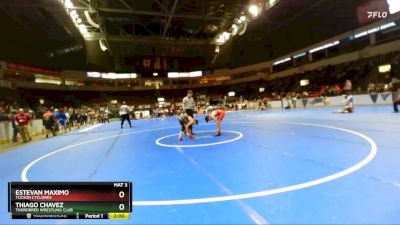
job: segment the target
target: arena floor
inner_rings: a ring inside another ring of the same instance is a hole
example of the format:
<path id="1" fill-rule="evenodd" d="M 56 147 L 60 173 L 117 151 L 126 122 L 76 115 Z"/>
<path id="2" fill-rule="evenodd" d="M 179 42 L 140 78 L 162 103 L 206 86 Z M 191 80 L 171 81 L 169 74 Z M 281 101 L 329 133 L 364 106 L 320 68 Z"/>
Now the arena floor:
<path id="1" fill-rule="evenodd" d="M 176 118 L 154 119 L 134 121 L 134 127 L 121 130 L 118 121 L 71 132 L 65 135 L 24 145 L 15 150 L 2 153 L 0 159 L 1 194 L 0 215 L 0 224 L 216 224 L 400 224 L 400 115 L 392 113 L 391 106 L 357 107 L 355 114 L 342 114 L 332 113 L 336 108 L 324 108 L 284 111 L 278 110 L 237 112 L 227 113 L 224 120 L 222 137 L 212 137 L 215 123 L 205 124 L 203 117 L 199 117 L 200 124 L 194 128 L 198 139 L 178 141 L 179 125 Z M 7 181 L 133 181 L 134 209 L 130 220 L 123 221 L 85 220 L 33 220 L 11 220 L 7 212 Z"/>

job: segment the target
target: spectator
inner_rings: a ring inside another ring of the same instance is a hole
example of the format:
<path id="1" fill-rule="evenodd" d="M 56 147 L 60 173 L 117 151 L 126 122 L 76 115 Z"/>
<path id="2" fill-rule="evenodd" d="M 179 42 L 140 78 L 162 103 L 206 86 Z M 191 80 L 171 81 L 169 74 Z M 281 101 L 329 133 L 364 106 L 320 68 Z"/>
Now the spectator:
<path id="1" fill-rule="evenodd" d="M 337 111 L 340 113 L 352 113 L 354 112 L 353 103 L 353 96 L 352 96 L 350 91 L 347 91 L 345 95 L 345 105 L 344 109 Z"/>
<path id="2" fill-rule="evenodd" d="M 50 132 L 54 136 L 56 136 L 54 129 L 55 121 L 55 119 L 52 112 L 49 110 L 47 110 L 43 115 L 43 125 L 45 128 L 45 132 L 46 138 L 48 138 Z"/>
<path id="3" fill-rule="evenodd" d="M 171 116 L 176 114 L 176 105 L 175 104 L 171 104 L 170 110 Z"/>
<path id="4" fill-rule="evenodd" d="M 375 92 L 376 87 L 375 89 L 375 84 L 372 82 L 368 84 L 368 88 L 367 89 L 368 93 L 375 93 L 376 91 Z"/>
<path id="5" fill-rule="evenodd" d="M 89 121 L 88 121 L 90 125 L 93 125 L 95 121 L 96 113 L 95 114 L 94 110 L 90 109 L 88 111 L 88 115 L 87 113 L 88 117 Z"/>
<path id="6" fill-rule="evenodd" d="M 334 87 L 335 89 L 336 94 L 341 92 L 341 90 L 340 86 L 336 84 Z"/>
<path id="7" fill-rule="evenodd" d="M 78 121 L 80 125 L 81 126 L 85 125 L 87 121 L 87 115 L 84 110 L 81 110 L 80 114 L 78 118 Z"/>
<path id="8" fill-rule="evenodd" d="M 258 103 L 259 107 L 259 110 L 266 110 L 266 108 L 265 104 L 263 100 L 259 100 L 259 105 Z"/>
<path id="9" fill-rule="evenodd" d="M 399 113 L 398 105 L 400 105 L 400 90 L 399 92 L 400 85 L 400 81 L 395 77 L 393 77 L 391 82 L 392 98 L 393 105 L 394 111 L 395 113 Z"/>
<path id="10" fill-rule="evenodd" d="M 66 118 L 66 122 L 65 129 L 71 131 L 70 116 L 70 115 L 66 109 L 68 108 L 66 106 L 63 111 L 65 114 Z"/>
<path id="11" fill-rule="evenodd" d="M 73 110 L 70 116 L 70 124 L 73 128 L 74 127 L 78 124 L 78 116 L 75 110 Z"/>
<path id="12" fill-rule="evenodd" d="M 290 103 L 291 101 L 289 97 L 287 96 L 288 97 L 284 97 L 282 100 L 282 105 L 284 109 L 291 109 L 291 105 Z"/>
<path id="13" fill-rule="evenodd" d="M 343 88 L 343 91 L 347 92 L 350 91 L 351 93 L 352 89 L 352 82 L 350 80 L 346 80 Z"/>
<path id="14" fill-rule="evenodd" d="M 16 118 L 16 112 L 15 111 L 11 112 L 11 113 L 9 117 L 10 118 L 13 131 L 13 135 L 12 139 L 13 143 L 17 143 L 18 142 L 17 140 L 17 136 L 19 132 L 19 129 L 16 123 L 15 116 Z"/>
<path id="15" fill-rule="evenodd" d="M 63 110 L 64 109 L 57 110 L 56 108 L 55 110 L 54 117 L 55 117 L 57 121 L 60 128 L 60 131 L 61 133 L 63 129 L 65 134 L 66 133 L 67 117 Z"/>
<path id="16" fill-rule="evenodd" d="M 108 122 L 108 123 L 110 122 L 109 113 L 110 115 L 108 108 L 109 107 L 105 108 L 102 112 L 102 115 L 103 123 Z"/>
<path id="17" fill-rule="evenodd" d="M 18 126 L 19 131 L 22 137 L 24 143 L 25 143 L 32 140 L 31 139 L 29 132 L 29 128 L 28 125 L 30 124 L 32 127 L 31 117 L 28 112 L 26 114 L 23 108 L 20 108 L 19 110 L 19 114 L 18 112 L 15 117 L 15 121 Z"/>
<path id="18" fill-rule="evenodd" d="M 9 119 L 6 112 L 6 109 L 4 109 L 0 108 L 0 121 L 7 121 Z"/>
<path id="19" fill-rule="evenodd" d="M 294 92 L 292 94 L 292 98 L 291 102 L 292 100 L 292 105 L 294 109 L 297 107 L 297 100 L 299 96 L 299 94 Z"/>

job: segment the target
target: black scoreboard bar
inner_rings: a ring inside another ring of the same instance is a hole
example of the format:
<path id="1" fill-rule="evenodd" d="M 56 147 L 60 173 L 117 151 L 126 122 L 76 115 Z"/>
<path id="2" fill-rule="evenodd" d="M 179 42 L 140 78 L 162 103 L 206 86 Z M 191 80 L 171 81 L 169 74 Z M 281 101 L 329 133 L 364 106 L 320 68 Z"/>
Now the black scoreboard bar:
<path id="1" fill-rule="evenodd" d="M 11 216 L 12 219 L 89 219 L 93 220 L 98 219 L 122 220 L 125 220 L 130 218 L 130 213 L 79 213 L 51 214 L 43 214 L 21 213 L 12 213 Z"/>
<path id="2" fill-rule="evenodd" d="M 132 208 L 132 182 L 10 182 L 8 185 L 8 209 L 12 219 L 129 219 Z"/>

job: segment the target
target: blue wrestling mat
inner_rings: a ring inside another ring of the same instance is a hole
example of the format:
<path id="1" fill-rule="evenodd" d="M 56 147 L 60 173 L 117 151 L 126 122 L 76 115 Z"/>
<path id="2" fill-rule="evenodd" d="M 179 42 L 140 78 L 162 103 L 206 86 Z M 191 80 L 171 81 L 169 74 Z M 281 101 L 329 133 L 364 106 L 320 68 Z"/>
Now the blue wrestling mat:
<path id="1" fill-rule="evenodd" d="M 15 150 L 0 155 L 0 192 L 2 199 L 0 206 L 0 224 L 294 224 L 400 224 L 400 115 L 391 113 L 391 106 L 374 106 L 370 107 L 357 107 L 355 114 L 339 114 L 331 113 L 338 108 L 325 108 L 285 111 L 276 110 L 266 111 L 228 112 L 222 124 L 222 135 L 218 137 L 213 136 L 216 127 L 214 123 L 205 124 L 204 117 L 198 116 L 199 126 L 194 126 L 195 140 L 184 137 L 183 141 L 178 141 L 179 124 L 176 118 L 154 119 L 133 121 L 134 128 L 120 129 L 119 122 L 104 124 L 81 131 L 77 130 L 64 135 L 24 145 Z M 8 181 L 131 181 L 133 185 L 133 211 L 129 220 L 118 221 L 102 220 L 11 220 L 7 210 L 7 185 Z"/>

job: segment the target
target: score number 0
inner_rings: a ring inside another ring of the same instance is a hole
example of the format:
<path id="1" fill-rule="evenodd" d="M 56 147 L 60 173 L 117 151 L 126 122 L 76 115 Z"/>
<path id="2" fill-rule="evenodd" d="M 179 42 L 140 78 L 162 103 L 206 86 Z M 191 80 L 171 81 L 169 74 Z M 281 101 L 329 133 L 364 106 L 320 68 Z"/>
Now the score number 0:
<path id="1" fill-rule="evenodd" d="M 124 199 L 125 193 L 124 191 L 120 191 L 119 193 L 119 197 L 122 199 L 123 197 Z M 119 210 L 122 211 L 126 208 L 125 207 L 124 204 L 119 204 Z"/>

